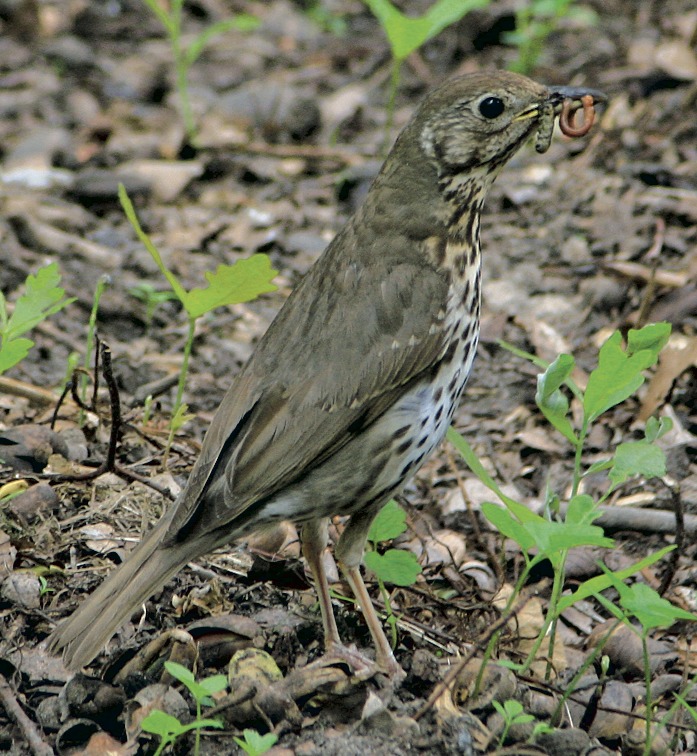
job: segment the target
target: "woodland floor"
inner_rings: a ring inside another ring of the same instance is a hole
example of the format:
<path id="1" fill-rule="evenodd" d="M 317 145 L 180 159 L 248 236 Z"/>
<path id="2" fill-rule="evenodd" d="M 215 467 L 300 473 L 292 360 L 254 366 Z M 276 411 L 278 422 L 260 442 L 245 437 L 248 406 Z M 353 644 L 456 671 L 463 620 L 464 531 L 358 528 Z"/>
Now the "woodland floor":
<path id="1" fill-rule="evenodd" d="M 492 498 L 448 446 L 424 467 L 402 497 L 410 527 L 395 545 L 416 552 L 424 572 L 414 586 L 389 590 L 398 617 L 396 654 L 408 677 L 390 696 L 375 678 L 359 684 L 336 667 L 306 667 L 321 656 L 321 623 L 293 529 L 212 555 L 178 574 L 115 638 L 82 677 L 73 678 L 40 644 L 58 620 L 74 609 L 157 517 L 168 500 L 149 487 L 108 473 L 94 480 L 53 484 L 44 474 L 83 471 L 105 459 L 109 428 L 107 403 L 80 426 L 74 404 L 63 405 L 54 436 L 47 431 L 71 354 L 83 355 L 95 287 L 108 276 L 98 315 L 98 333 L 110 348 L 127 426 L 117 450 L 117 463 L 175 493 L 187 478 L 206 427 L 225 390 L 286 296 L 362 198 L 379 165 L 390 73 L 389 46 L 374 17 L 358 1 L 309 3 L 202 0 L 185 3 L 184 26 L 189 35 L 235 12 L 253 13 L 261 22 L 253 31 L 232 31 L 212 40 L 191 70 L 191 95 L 201 135 L 197 151 L 188 146 L 178 109 L 170 47 L 142 0 L 75 2 L 0 2 L 0 284 L 9 303 L 17 300 L 27 275 L 57 260 L 65 291 L 77 300 L 31 332 L 37 346 L 0 384 L 0 457 L 0 485 L 20 478 L 31 484 L 28 494 L 2 502 L 0 517 L 0 753 L 153 753 L 156 741 L 137 735 L 137 721 L 156 693 L 157 705 L 187 720 L 190 707 L 174 688 L 166 705 L 155 690 L 164 657 L 187 661 L 191 645 L 166 631 L 185 627 L 200 643 L 197 678 L 223 671 L 237 647 L 269 651 L 285 676 L 283 703 L 260 681 L 254 702 L 227 707 L 225 730 L 204 735 L 201 753 L 239 753 L 232 737 L 245 727 L 279 734 L 273 754 L 471 754 L 499 749 L 502 723 L 491 702 L 517 699 L 541 721 L 599 639 L 608 613 L 594 601 L 580 602 L 562 616 L 552 679 L 492 668 L 482 694 L 472 699 L 472 665 L 461 671 L 454 690 L 425 705 L 444 673 L 470 652 L 476 658 L 521 567 L 521 556 L 481 516 L 481 503 Z M 587 459 L 602 459 L 622 440 L 635 438 L 648 414 L 670 416 L 675 428 L 661 441 L 686 525 L 665 597 L 687 610 L 696 611 L 697 419 L 697 13 L 691 0 L 589 2 L 598 14 L 593 26 L 567 21 L 550 38 L 532 76 L 547 83 L 587 85 L 606 91 L 610 102 L 590 136 L 571 142 L 558 134 L 546 155 L 525 148 L 500 176 L 488 199 L 482 229 L 485 263 L 482 343 L 456 424 L 501 486 L 537 511 L 548 487 L 567 496 L 573 453 L 535 408 L 536 368 L 497 345 L 501 338 L 548 361 L 564 350 L 577 356 L 579 382 L 595 365 L 598 347 L 614 329 L 665 319 L 674 331 L 657 379 L 595 424 Z M 172 300 L 159 305 L 149 323 L 144 304 L 130 292 L 144 282 L 163 292 L 167 284 L 126 220 L 117 200 L 117 182 L 124 182 L 166 263 L 188 287 L 204 285 L 204 273 L 259 251 L 270 255 L 280 289 L 252 303 L 219 310 L 199 322 L 185 398 L 195 418 L 181 430 L 163 470 L 163 449 L 186 332 L 186 317 Z M 644 676 L 640 651 L 631 632 L 607 649 L 610 676 L 600 685 L 593 666 L 548 736 L 525 746 L 531 729 L 510 733 L 506 753 L 642 753 Z M 441 33 L 403 65 L 393 136 L 428 89 L 453 73 L 509 66 L 517 54 L 501 37 L 513 24 L 513 2 L 494 2 Z M 617 546 L 603 551 L 577 550 L 566 568 L 567 589 L 599 572 L 598 559 L 616 571 L 676 541 L 671 489 L 662 482 L 637 480 L 620 487 L 602 524 Z M 693 644 L 689 623 L 651 634 L 651 669 L 657 719 L 672 705 L 677 690 L 695 705 Z M 535 593 L 501 637 L 494 656 L 519 662 L 540 625 L 549 589 L 542 569 Z M 681 708 L 654 742 L 654 753 L 697 751 L 694 721 Z M 367 650 L 370 640 L 355 605 L 336 600 L 340 629 L 347 641 Z M 160 649 L 123 683 L 117 672 L 153 638 Z M 636 577 L 658 589 L 669 568 L 665 559 Z M 367 576 L 377 608 L 385 610 L 378 586 Z M 142 422 L 146 395 L 155 395 L 148 421 Z M 186 737 L 177 746 L 181 754 L 194 751 Z M 429 3 L 409 2 L 408 9 L 421 12 Z M 348 594 L 336 574 L 335 593 Z M 665 510 L 663 525 L 650 517 Z M 590 480 L 590 494 L 605 484 Z"/>

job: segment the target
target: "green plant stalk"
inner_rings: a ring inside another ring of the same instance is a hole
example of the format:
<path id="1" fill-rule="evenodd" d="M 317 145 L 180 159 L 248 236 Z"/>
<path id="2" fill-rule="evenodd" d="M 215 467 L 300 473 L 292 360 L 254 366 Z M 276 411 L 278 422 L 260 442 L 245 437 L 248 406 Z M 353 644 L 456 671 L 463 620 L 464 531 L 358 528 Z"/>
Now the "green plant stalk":
<path id="1" fill-rule="evenodd" d="M 195 146 L 197 135 L 197 131 L 189 94 L 188 74 L 189 66 L 186 56 L 181 48 L 181 40 L 179 34 L 175 40 L 173 40 L 173 48 L 175 56 L 175 61 L 177 88 L 180 101 L 185 128 L 189 139 L 192 145 Z"/>
<path id="2" fill-rule="evenodd" d="M 549 599 L 547 612 L 541 629 L 525 661 L 522 666 L 522 671 L 527 672 L 534 661 L 541 646 L 547 634 L 557 621 L 558 605 L 563 589 L 563 581 L 565 561 L 568 553 L 568 549 L 561 550 L 559 565 L 554 567 L 554 575 L 551 594 Z M 550 648 L 545 678 L 548 679 L 550 671 L 550 666 L 553 659 L 553 652 L 554 648 L 552 644 Z M 555 633 L 552 629 L 551 636 L 551 644 L 554 642 Z"/>
<path id="3" fill-rule="evenodd" d="M 195 336 L 195 331 L 197 318 L 189 315 L 188 320 L 188 328 L 187 337 L 184 349 L 182 367 L 180 374 L 173 412 L 175 416 L 182 403 L 189 366 L 192 349 Z"/>
<path id="4" fill-rule="evenodd" d="M 556 638 L 556 629 L 559 616 L 559 603 L 563 590 L 565 567 L 565 563 L 568 556 L 568 549 L 564 549 L 561 553 L 560 558 L 560 563 L 555 573 L 545 626 L 545 634 L 549 628 L 549 634 L 548 659 L 546 669 L 545 680 L 549 681 L 551 677 L 554 655 L 554 650 Z"/>
<path id="5" fill-rule="evenodd" d="M 60 390 L 63 391 L 71 382 L 73 374 L 80 364 L 81 357 L 78 352 L 71 352 L 67 358 L 66 371 L 63 380 L 61 381 Z"/>
<path id="6" fill-rule="evenodd" d="M 575 449 L 573 477 L 572 482 L 571 499 L 573 499 L 578 493 L 582 477 L 582 464 L 583 450 L 588 431 L 588 420 L 584 417 L 578 438 L 578 442 Z"/>
<path id="7" fill-rule="evenodd" d="M 560 718 L 562 710 L 566 702 L 574 692 L 578 683 L 588 669 L 594 662 L 597 656 L 602 650 L 605 644 L 620 624 L 622 624 L 622 620 L 618 619 L 608 630 L 597 645 L 595 649 L 588 655 L 570 681 L 566 686 L 561 698 L 554 711 L 549 722 L 556 722 Z"/>
<path id="8" fill-rule="evenodd" d="M 502 714 L 504 721 L 504 726 L 503 730 L 499 739 L 499 746 L 502 747 L 504 746 L 506 739 L 512 723 L 512 719 L 504 714 Z"/>
<path id="9" fill-rule="evenodd" d="M 641 634 L 642 650 L 644 670 L 646 694 L 645 699 L 646 712 L 645 721 L 645 740 L 643 756 L 650 756 L 652 749 L 652 737 L 651 724 L 653 704 L 651 690 L 651 672 L 650 657 L 648 649 L 648 630 L 643 630 Z"/>
<path id="10" fill-rule="evenodd" d="M 387 623 L 390 628 L 391 642 L 391 646 L 393 650 L 397 648 L 398 638 L 396 619 L 391 604 L 388 592 L 384 582 L 378 575 L 377 578 L 379 589 L 385 604 L 387 619 Z"/>
<path id="11" fill-rule="evenodd" d="M 659 731 L 665 729 L 674 716 L 677 710 L 681 707 L 685 708 L 697 725 L 697 712 L 681 697 L 679 693 L 674 693 L 675 700 L 665 714 L 659 721 L 658 726 Z M 697 682 L 697 675 L 694 675 L 690 680 L 683 688 L 684 691 L 690 690 Z M 673 736 L 670 744 L 671 752 L 676 751 L 677 731 Z"/>
<path id="12" fill-rule="evenodd" d="M 150 393 L 144 400 L 144 406 L 142 422 L 143 426 L 146 426 L 150 420 L 152 414 L 153 398 Z"/>
<path id="13" fill-rule="evenodd" d="M 199 726 L 195 731 L 195 741 L 194 752 L 195 756 L 199 756 L 200 752 L 201 729 Z M 201 703 L 199 697 L 195 695 L 196 709 L 196 721 L 199 722 L 202 720 Z"/>

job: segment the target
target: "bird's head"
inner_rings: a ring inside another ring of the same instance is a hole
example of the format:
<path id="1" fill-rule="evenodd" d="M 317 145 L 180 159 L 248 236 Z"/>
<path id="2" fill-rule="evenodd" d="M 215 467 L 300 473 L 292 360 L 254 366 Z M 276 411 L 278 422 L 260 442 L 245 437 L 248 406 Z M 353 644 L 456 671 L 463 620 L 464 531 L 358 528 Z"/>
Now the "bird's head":
<path id="1" fill-rule="evenodd" d="M 579 109 L 585 104 L 590 107 L 605 100 L 605 96 L 596 90 L 579 87 L 547 87 L 515 73 L 501 71 L 470 74 L 451 79 L 430 94 L 422 104 L 409 130 L 427 157 L 435 163 L 440 176 L 482 172 L 494 174 L 505 164 L 530 136 L 537 132 L 536 148 L 542 153 L 549 147 L 555 119 L 565 106 L 570 112 Z"/>

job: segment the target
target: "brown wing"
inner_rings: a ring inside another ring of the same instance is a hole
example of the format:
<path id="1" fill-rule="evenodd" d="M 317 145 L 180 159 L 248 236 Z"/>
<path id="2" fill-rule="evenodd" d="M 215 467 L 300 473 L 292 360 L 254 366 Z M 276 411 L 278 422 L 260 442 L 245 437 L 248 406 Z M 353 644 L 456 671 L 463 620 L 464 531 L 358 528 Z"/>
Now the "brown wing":
<path id="1" fill-rule="evenodd" d="M 398 398 L 406 385 L 439 362 L 445 349 L 442 323 L 448 285 L 447 274 L 427 265 L 411 240 L 400 238 L 391 257 L 377 248 L 368 267 L 357 259 L 343 260 L 350 226 L 333 243 L 288 300 L 222 402 L 208 432 L 201 453 L 168 531 L 171 539 L 185 526 L 204 522 L 206 531 L 217 529 L 236 519 L 252 504 L 279 491 L 322 461 L 351 438 L 351 429 L 368 423 Z M 207 490 L 224 480 L 226 495 L 202 496 Z"/>

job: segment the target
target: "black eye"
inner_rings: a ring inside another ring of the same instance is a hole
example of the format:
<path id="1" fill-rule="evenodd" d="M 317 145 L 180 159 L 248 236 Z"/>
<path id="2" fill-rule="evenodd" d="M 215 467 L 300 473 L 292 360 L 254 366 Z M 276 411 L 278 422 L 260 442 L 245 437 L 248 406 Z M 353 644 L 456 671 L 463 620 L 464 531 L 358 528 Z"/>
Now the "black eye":
<path id="1" fill-rule="evenodd" d="M 502 114 L 505 108 L 504 102 L 499 97 L 487 97 L 480 102 L 479 109 L 481 115 L 488 119 L 492 119 L 496 118 Z"/>

